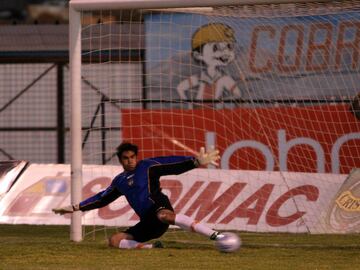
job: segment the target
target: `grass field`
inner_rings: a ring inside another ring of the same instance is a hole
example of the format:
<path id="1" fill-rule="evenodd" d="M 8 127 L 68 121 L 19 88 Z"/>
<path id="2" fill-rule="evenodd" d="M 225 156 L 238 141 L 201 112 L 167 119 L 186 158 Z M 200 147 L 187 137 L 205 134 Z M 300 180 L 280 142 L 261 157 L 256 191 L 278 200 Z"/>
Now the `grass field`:
<path id="1" fill-rule="evenodd" d="M 194 234 L 186 235 L 182 232 L 169 232 L 160 239 L 167 248 L 163 249 L 141 250 L 121 250 L 107 247 L 104 229 L 86 236 L 84 241 L 80 243 L 74 243 L 69 240 L 69 227 L 64 226 L 0 225 L 0 269 L 94 269 L 180 269 L 184 270 L 189 269 L 253 269 L 277 269 L 360 269 L 360 235 L 330 235 L 240 233 L 243 243 L 241 250 L 232 254 L 224 254 L 215 250 L 212 242 Z M 107 229 L 107 233 L 112 233 L 112 229 Z"/>

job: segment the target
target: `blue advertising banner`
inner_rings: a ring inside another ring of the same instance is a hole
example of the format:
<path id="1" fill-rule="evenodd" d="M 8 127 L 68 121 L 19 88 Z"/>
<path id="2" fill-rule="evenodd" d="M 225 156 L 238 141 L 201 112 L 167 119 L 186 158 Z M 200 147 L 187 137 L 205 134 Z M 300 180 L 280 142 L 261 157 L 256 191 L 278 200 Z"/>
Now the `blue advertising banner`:
<path id="1" fill-rule="evenodd" d="M 255 17 L 210 16 L 180 13 L 166 13 L 152 14 L 145 17 L 146 33 L 146 82 L 148 98 L 177 99 L 227 99 L 231 98 L 252 99 L 320 99 L 351 98 L 359 92 L 358 83 L 360 76 L 360 13 L 347 11 L 333 14 L 301 16 Z"/>

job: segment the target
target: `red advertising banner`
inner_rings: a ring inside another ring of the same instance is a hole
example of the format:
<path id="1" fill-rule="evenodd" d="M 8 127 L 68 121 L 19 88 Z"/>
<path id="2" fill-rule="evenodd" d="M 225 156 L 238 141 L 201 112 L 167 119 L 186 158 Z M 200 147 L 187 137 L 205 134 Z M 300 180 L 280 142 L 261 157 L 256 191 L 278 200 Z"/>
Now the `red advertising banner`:
<path id="1" fill-rule="evenodd" d="M 222 156 L 221 163 L 221 169 L 232 169 L 306 172 L 349 173 L 352 168 L 360 168 L 360 123 L 349 110 L 349 105 L 327 105 L 296 107 L 216 109 L 201 109 L 183 110 L 179 109 L 157 110 L 127 109 L 122 111 L 123 140 L 130 141 L 139 145 L 140 149 L 140 158 L 164 155 L 191 155 L 206 143 L 206 139 L 211 135 Z"/>

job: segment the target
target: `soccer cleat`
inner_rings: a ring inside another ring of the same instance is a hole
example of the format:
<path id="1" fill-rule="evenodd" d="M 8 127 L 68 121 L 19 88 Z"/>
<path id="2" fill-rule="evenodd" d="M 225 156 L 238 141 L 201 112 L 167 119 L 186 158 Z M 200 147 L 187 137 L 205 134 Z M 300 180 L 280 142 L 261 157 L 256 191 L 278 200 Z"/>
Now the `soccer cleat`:
<path id="1" fill-rule="evenodd" d="M 217 240 L 223 237 L 224 235 L 219 232 L 215 231 L 217 232 L 215 232 L 210 236 L 210 240 Z"/>
<path id="2" fill-rule="evenodd" d="M 155 241 L 153 244 L 153 248 L 164 248 L 163 244 L 161 244 L 163 243 L 159 241 Z"/>

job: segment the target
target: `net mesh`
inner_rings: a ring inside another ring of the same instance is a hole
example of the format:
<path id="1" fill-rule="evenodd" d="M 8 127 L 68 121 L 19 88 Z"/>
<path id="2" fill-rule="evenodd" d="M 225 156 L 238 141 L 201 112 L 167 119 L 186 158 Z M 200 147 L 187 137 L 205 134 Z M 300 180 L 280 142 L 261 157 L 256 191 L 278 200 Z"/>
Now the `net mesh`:
<path id="1" fill-rule="evenodd" d="M 215 145 L 222 154 L 220 169 L 211 168 L 193 171 L 181 176 L 162 179 L 163 191 L 169 195 L 176 211 L 191 216 L 216 228 L 255 231 L 327 232 L 340 231 L 345 227 L 357 232 L 359 227 L 347 225 L 331 216 L 330 200 L 341 194 L 342 185 L 350 171 L 360 165 L 360 128 L 358 95 L 360 39 L 359 1 L 343 1 L 337 3 L 283 4 L 219 7 L 199 9 L 111 11 L 84 12 L 82 16 L 83 28 L 83 86 L 84 164 L 118 164 L 114 149 L 122 141 L 130 141 L 140 146 L 139 159 L 167 155 L 194 155 L 201 146 Z M 138 220 L 122 200 L 104 212 L 99 220 L 97 211 L 88 215 L 87 222 L 124 226 L 117 218 L 125 213 L 130 225 Z"/>

